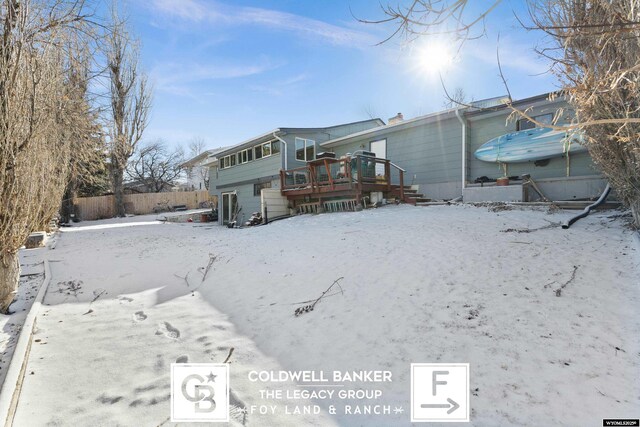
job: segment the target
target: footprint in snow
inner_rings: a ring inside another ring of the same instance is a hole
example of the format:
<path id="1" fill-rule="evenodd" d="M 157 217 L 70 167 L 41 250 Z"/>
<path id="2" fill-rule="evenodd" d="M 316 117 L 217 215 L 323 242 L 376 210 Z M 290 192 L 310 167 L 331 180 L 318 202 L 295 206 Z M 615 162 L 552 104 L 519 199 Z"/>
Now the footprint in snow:
<path id="1" fill-rule="evenodd" d="M 174 339 L 178 339 L 180 336 L 180 331 L 168 322 L 164 322 L 160 323 L 157 330 L 156 331 L 156 335 L 164 335 L 169 338 Z"/>
<path id="2" fill-rule="evenodd" d="M 121 296 L 119 296 L 118 299 L 122 301 L 133 302 L 133 299 L 129 297 Z"/>
<path id="3" fill-rule="evenodd" d="M 230 417 L 236 421 L 244 426 L 248 423 L 248 413 L 247 406 L 244 401 L 237 396 L 231 388 L 229 391 L 229 413 Z"/>
<path id="4" fill-rule="evenodd" d="M 147 315 L 142 311 L 136 311 L 134 315 L 134 320 L 139 322 L 147 319 Z"/>
<path id="5" fill-rule="evenodd" d="M 176 359 L 175 363 L 188 363 L 189 358 L 188 355 L 181 355 Z"/>

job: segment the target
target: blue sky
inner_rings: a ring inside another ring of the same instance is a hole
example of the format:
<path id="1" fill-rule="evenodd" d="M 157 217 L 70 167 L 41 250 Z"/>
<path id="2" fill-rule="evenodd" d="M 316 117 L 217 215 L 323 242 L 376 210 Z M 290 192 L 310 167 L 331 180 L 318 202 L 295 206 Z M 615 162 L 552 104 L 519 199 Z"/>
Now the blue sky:
<path id="1" fill-rule="evenodd" d="M 512 96 L 519 99 L 556 89 L 555 78 L 545 73 L 545 64 L 532 53 L 540 35 L 521 30 L 513 14 L 525 15 L 522 2 L 505 0 L 486 22 L 486 35 L 476 40 L 470 40 L 457 53 L 453 42 L 445 39 L 425 39 L 412 43 L 397 39 L 380 46 L 375 45 L 394 31 L 391 26 L 361 24 L 351 15 L 375 20 L 384 17 L 376 0 L 309 0 L 251 1 L 229 0 L 128 0 L 127 9 L 131 29 L 142 41 L 142 61 L 154 85 L 154 106 L 145 139 L 161 138 L 172 144 L 185 146 L 191 138 L 203 138 L 209 148 L 235 144 L 278 127 L 315 127 L 368 119 L 370 114 L 385 120 L 399 112 L 409 118 L 443 109 L 445 100 L 438 73 L 419 64 L 433 63 L 424 53 L 430 43 L 447 46 L 455 58 L 441 73 L 447 88 L 452 92 L 458 87 L 475 100 L 503 95 L 506 91 L 498 74 L 496 51 L 499 39 L 501 60 Z M 471 1 L 477 8 L 488 2 Z"/>

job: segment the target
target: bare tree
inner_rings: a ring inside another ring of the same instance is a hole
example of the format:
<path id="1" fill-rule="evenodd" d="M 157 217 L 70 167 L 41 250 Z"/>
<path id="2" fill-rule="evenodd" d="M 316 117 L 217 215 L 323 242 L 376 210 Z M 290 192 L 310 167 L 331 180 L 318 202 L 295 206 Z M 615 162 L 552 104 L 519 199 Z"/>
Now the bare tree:
<path id="1" fill-rule="evenodd" d="M 84 13 L 84 2 L 75 0 L 50 2 L 45 0 L 1 0 L 0 5 L 0 257 L 0 312 L 7 313 L 19 281 L 18 251 L 30 232 L 44 228 L 58 210 L 67 178 L 69 161 L 73 154 L 69 135 L 85 118 L 86 111 L 79 87 L 80 83 L 69 78 L 71 70 L 76 62 L 84 61 L 75 48 L 71 49 L 70 39 L 87 36 L 87 17 Z"/>
<path id="2" fill-rule="evenodd" d="M 187 168 L 186 172 L 190 180 L 196 180 L 203 183 L 206 189 L 209 189 L 209 167 L 203 167 L 198 165 L 194 165 Z M 203 138 L 195 137 L 189 142 L 188 146 L 190 151 L 190 157 L 192 158 L 206 151 L 206 144 Z"/>
<path id="3" fill-rule="evenodd" d="M 107 52 L 108 70 L 110 82 L 110 115 L 109 119 L 110 127 L 109 141 L 111 177 L 115 197 L 116 211 L 117 216 L 125 216 L 123 189 L 124 175 L 128 161 L 141 139 L 148 122 L 148 117 L 150 112 L 152 95 L 146 74 L 139 70 L 139 44 L 129 33 L 125 22 L 120 17 L 114 5 L 112 12 L 112 19 L 111 26 L 107 39 Z"/>
<path id="4" fill-rule="evenodd" d="M 378 44 L 384 43 L 399 35 L 411 41 L 423 36 L 448 34 L 462 41 L 480 37 L 484 32 L 484 20 L 502 1 L 496 0 L 487 3 L 487 7 L 479 12 L 469 15 L 467 10 L 468 0 L 410 0 L 406 6 L 399 4 L 390 4 L 381 7 L 387 18 L 376 20 L 370 20 L 358 19 L 364 23 L 376 24 L 391 23 L 396 24 L 396 28 L 390 36 Z M 471 32 L 478 29 L 476 33 Z"/>
<path id="5" fill-rule="evenodd" d="M 443 106 L 448 109 L 457 107 L 461 105 L 465 105 L 468 102 L 466 93 L 462 87 L 456 87 L 453 93 L 444 100 Z"/>
<path id="6" fill-rule="evenodd" d="M 563 92 L 576 112 L 575 122 L 566 126 L 543 124 L 558 130 L 579 130 L 584 136 L 591 157 L 607 178 L 621 200 L 631 209 L 636 225 L 640 226 L 640 125 L 640 5 L 639 0 L 595 1 L 573 0 L 528 0 L 531 25 L 521 22 L 526 29 L 544 32 L 550 41 L 548 46 L 537 49 L 538 53 L 550 61 L 550 71 L 557 76 L 563 87 Z M 409 39 L 446 33 L 455 35 L 462 42 L 474 35 L 470 32 L 475 28 L 483 29 L 483 22 L 487 15 L 499 5 L 500 0 L 489 3 L 485 9 L 474 15 L 466 14 L 467 0 L 411 0 L 408 6 L 392 6 L 382 7 L 387 18 L 378 20 L 360 20 L 367 23 L 396 23 L 396 29 L 383 43 L 397 35 L 402 35 Z M 514 114 L 526 118 L 539 125 L 526 111 L 521 111 L 508 104 Z M 500 73 L 507 90 L 506 78 Z"/>
<path id="7" fill-rule="evenodd" d="M 74 110 L 76 126 L 65 131 L 66 137 L 71 145 L 70 149 L 73 154 L 70 158 L 68 163 L 69 173 L 60 211 L 61 222 L 69 222 L 71 214 L 75 214 L 74 205 L 74 200 L 82 189 L 104 187 L 104 174 L 106 167 L 104 156 L 105 149 L 103 135 L 99 121 L 98 111 L 94 108 L 88 94 L 88 83 L 91 76 L 90 66 L 92 62 L 91 39 L 87 40 L 74 37 L 69 43 L 67 48 L 71 51 L 77 52 L 76 59 L 71 63 L 67 72 L 67 80 L 69 85 L 75 89 L 78 101 L 77 106 Z"/>
<path id="8" fill-rule="evenodd" d="M 206 144 L 203 138 L 199 137 L 193 137 L 188 143 L 189 153 L 190 157 L 194 157 L 202 153 L 206 150 Z"/>
<path id="9" fill-rule="evenodd" d="M 367 104 L 362 107 L 362 111 L 368 118 L 373 120 L 379 117 L 376 113 L 375 108 L 371 105 L 373 104 Z"/>
<path id="10" fill-rule="evenodd" d="M 184 154 L 182 148 L 177 148 L 171 151 L 161 139 L 152 143 L 139 147 L 131 158 L 127 170 L 127 174 L 130 179 L 136 182 L 143 184 L 149 192 L 160 192 L 175 185 L 178 179 L 183 173 L 182 163 L 184 162 Z"/>

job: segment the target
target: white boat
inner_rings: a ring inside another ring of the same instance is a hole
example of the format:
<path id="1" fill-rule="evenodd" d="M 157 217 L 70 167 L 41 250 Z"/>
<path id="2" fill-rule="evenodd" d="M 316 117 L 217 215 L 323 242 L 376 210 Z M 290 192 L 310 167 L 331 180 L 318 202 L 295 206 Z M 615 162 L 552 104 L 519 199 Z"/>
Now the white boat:
<path id="1" fill-rule="evenodd" d="M 561 157 L 568 153 L 572 154 L 588 151 L 582 144 L 582 135 L 577 133 L 554 130 L 550 128 L 535 128 L 498 136 L 488 141 L 475 151 L 475 157 L 481 161 L 507 163 L 516 163 Z"/>

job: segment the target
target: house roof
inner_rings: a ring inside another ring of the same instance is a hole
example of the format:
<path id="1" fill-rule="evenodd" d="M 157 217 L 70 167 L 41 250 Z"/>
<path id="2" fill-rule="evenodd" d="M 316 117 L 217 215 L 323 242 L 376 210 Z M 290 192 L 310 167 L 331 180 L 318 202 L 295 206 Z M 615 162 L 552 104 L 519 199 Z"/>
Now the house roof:
<path id="1" fill-rule="evenodd" d="M 272 139 L 274 134 L 279 135 L 296 132 L 305 132 L 324 131 L 342 126 L 352 125 L 359 123 L 374 122 L 380 125 L 384 125 L 384 122 L 380 118 L 371 119 L 358 121 L 335 125 L 323 127 L 304 128 L 298 127 L 280 127 L 232 146 L 228 147 L 222 151 L 217 153 L 219 157 L 234 151 L 240 150 L 262 142 L 266 142 Z"/>
<path id="2" fill-rule="evenodd" d="M 423 124 L 455 117 L 455 113 L 456 109 L 449 109 L 447 110 L 438 112 L 405 120 L 392 124 L 384 125 L 334 139 L 321 143 L 320 146 L 329 148 L 340 145 L 363 136 L 371 136 L 383 134 L 389 131 L 413 127 Z"/>
<path id="3" fill-rule="evenodd" d="M 219 148 L 206 150 L 199 154 L 184 162 L 179 166 L 184 167 L 188 167 L 195 166 L 199 164 L 203 166 L 209 163 L 209 161 L 201 164 L 202 161 L 216 155 L 223 150 L 225 150 L 229 147 L 221 147 Z"/>
<path id="4" fill-rule="evenodd" d="M 511 106 L 517 108 L 527 108 L 533 105 L 549 102 L 549 96 L 556 96 L 556 100 L 553 102 L 557 102 L 565 99 L 561 92 L 550 92 L 542 94 L 518 100 L 512 101 Z M 479 116 L 485 116 L 491 114 L 500 114 L 504 113 L 504 110 L 508 110 L 509 108 L 505 103 L 488 108 L 470 109 L 465 110 L 465 117 L 473 119 Z"/>
<path id="5" fill-rule="evenodd" d="M 453 118 L 456 116 L 456 110 L 461 111 L 465 117 L 473 118 L 481 115 L 492 114 L 502 114 L 508 108 L 506 102 L 510 98 L 506 96 L 497 97 L 473 102 L 466 106 L 449 109 L 405 120 L 392 124 L 381 126 L 330 140 L 320 144 L 323 147 L 330 148 L 344 144 L 360 137 L 372 137 L 384 134 L 388 132 L 408 128 L 442 120 Z M 550 95 L 558 93 L 551 92 L 520 100 L 512 101 L 511 105 L 515 107 L 524 106 L 547 101 Z"/>

